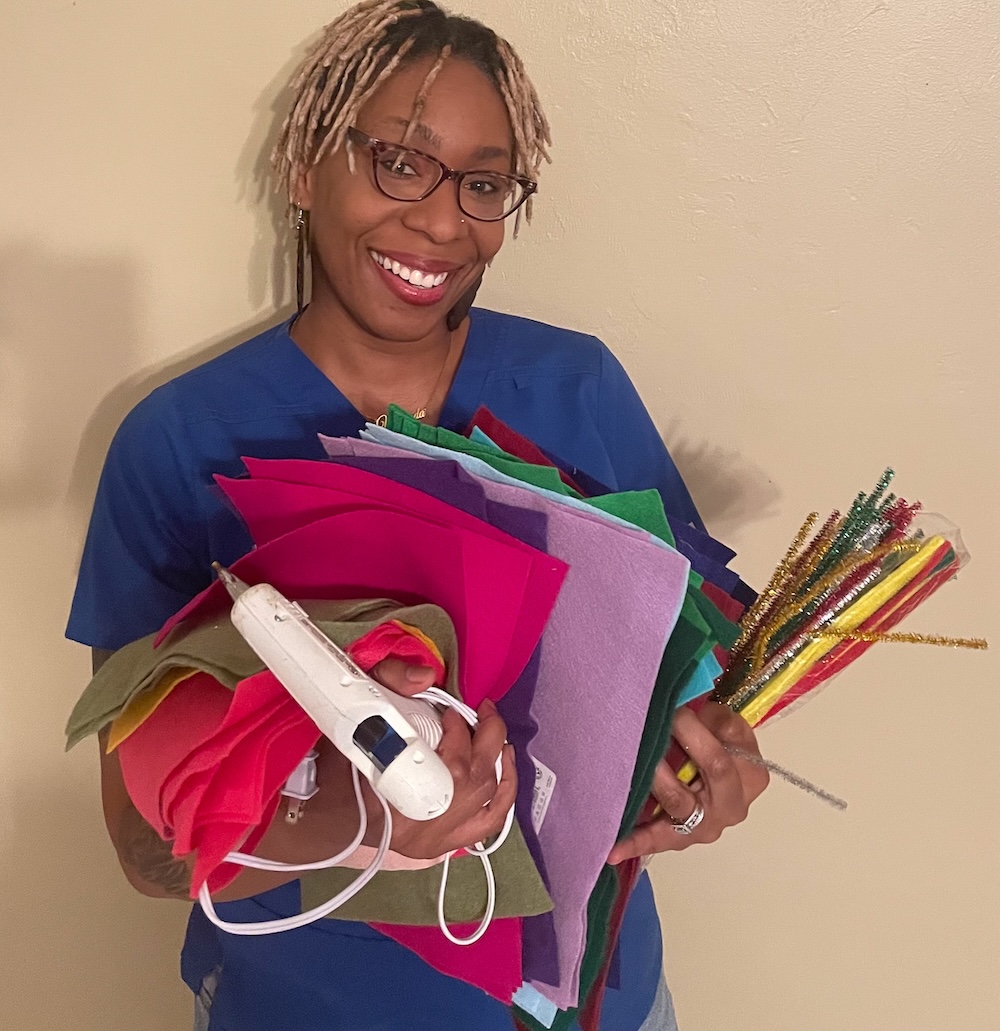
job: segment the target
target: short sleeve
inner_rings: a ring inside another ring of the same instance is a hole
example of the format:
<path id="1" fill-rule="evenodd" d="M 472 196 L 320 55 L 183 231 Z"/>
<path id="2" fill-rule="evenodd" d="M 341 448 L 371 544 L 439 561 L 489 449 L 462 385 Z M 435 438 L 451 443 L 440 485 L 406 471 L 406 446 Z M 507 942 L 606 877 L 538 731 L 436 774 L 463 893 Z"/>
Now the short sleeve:
<path id="1" fill-rule="evenodd" d="M 660 492 L 667 515 L 674 516 L 704 531 L 704 525 L 685 484 L 647 410 L 624 369 L 608 348 L 602 345 L 598 409 L 601 435 L 606 444 L 619 490 L 640 490 L 654 488 Z"/>
<path id="2" fill-rule="evenodd" d="M 182 417 L 173 407 L 169 384 L 140 403 L 123 421 L 109 449 L 98 487 L 66 633 L 69 638 L 92 647 L 113 650 L 154 631 L 203 588 L 209 576 L 204 517 L 198 509 L 190 471 L 192 461 Z"/>

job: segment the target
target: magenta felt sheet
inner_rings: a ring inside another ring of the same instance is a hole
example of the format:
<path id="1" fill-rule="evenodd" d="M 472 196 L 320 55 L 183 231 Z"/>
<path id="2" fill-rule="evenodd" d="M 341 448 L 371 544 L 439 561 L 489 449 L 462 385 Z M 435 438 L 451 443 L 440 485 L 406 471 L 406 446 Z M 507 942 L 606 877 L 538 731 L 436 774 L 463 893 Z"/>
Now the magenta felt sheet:
<path id="1" fill-rule="evenodd" d="M 300 526 L 303 505 L 323 505 L 325 489 L 275 480 L 223 481 L 251 528 L 264 534 L 267 541 L 232 566 L 233 572 L 252 583 L 267 580 L 291 597 L 358 598 L 388 596 L 405 603 L 427 601 L 441 606 L 454 621 L 459 645 L 460 676 L 466 701 L 476 706 L 484 697 L 501 698 L 522 670 L 536 646 L 566 570 L 564 565 L 487 525 L 409 488 L 382 491 L 414 509 L 405 511 L 382 502 L 356 505 Z M 166 623 L 157 641 L 185 618 L 206 616 L 227 606 L 229 598 L 216 582 Z M 424 515 L 412 496 L 424 499 L 424 512 L 434 506 L 434 515 Z M 380 477 L 361 474 L 383 485 L 392 483 Z M 267 537 L 280 528 L 290 529 L 283 536 Z M 297 463 L 339 468 L 332 463 Z"/>
<path id="2" fill-rule="evenodd" d="M 489 584 L 498 601 L 491 614 L 490 636 L 498 651 L 508 642 L 506 661 L 495 677 L 508 688 L 525 667 L 558 592 L 564 572 L 559 563 L 490 525 L 428 495 L 380 475 L 327 462 L 320 462 L 243 459 L 252 479 L 219 479 L 219 484 L 238 508 L 258 544 L 330 514 L 352 510 L 359 505 L 376 506 L 422 518 L 438 526 L 475 534 L 498 546 L 478 548 L 474 554 L 482 563 L 466 567 L 465 573 L 472 584 Z M 463 676 L 464 698 L 472 705 L 477 705 L 484 695 Z M 473 648 L 484 643 L 477 627 Z M 501 554 L 500 547 L 517 553 L 508 558 Z M 520 598 L 521 604 L 504 604 L 504 599 Z M 460 650 L 460 663 L 466 658 Z"/>
<path id="3" fill-rule="evenodd" d="M 458 946 L 447 940 L 438 928 L 402 926 L 377 923 L 373 927 L 417 954 L 436 970 L 474 985 L 505 1004 L 510 1004 L 513 995 L 522 984 L 521 947 L 522 918 L 513 917 L 494 920 L 482 938 L 470 946 Z M 448 925 L 457 937 L 469 937 L 477 928 L 477 924 Z"/>
<path id="4" fill-rule="evenodd" d="M 529 751 L 556 774 L 556 785 L 539 836 L 553 900 L 559 964 L 558 985 L 535 981 L 536 988 L 563 1009 L 576 1004 L 586 931 L 586 905 L 617 833 L 629 788 L 650 698 L 665 644 L 678 616 L 687 586 L 689 564 L 681 554 L 650 543 L 644 533 L 621 527 L 518 486 L 477 477 L 486 497 L 506 504 L 543 511 L 548 521 L 548 551 L 571 566 L 540 646 L 540 664 L 531 711 L 540 727 Z M 329 455 L 417 457 L 411 452 L 362 441 L 322 439 Z M 532 955 L 534 944 L 526 926 L 524 942 L 524 973 L 529 979 L 540 964 Z"/>

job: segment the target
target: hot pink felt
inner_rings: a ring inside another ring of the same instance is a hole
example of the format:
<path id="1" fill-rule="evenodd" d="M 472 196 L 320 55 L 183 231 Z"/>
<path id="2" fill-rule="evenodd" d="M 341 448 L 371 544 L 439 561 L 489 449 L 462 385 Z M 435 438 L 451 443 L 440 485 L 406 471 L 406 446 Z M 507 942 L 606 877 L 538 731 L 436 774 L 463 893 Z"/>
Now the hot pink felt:
<path id="1" fill-rule="evenodd" d="M 430 667 L 433 671 L 435 685 L 442 685 L 447 671 L 440 658 L 420 638 L 391 621 L 376 627 L 350 646 L 347 650 L 358 666 L 367 671 L 371 670 L 377 663 L 388 657 L 399 659 L 411 665 Z"/>
<path id="2" fill-rule="evenodd" d="M 269 582 L 291 598 L 339 598 L 392 597 L 404 603 L 431 602 L 445 609 L 455 624 L 459 647 L 461 680 L 466 701 L 475 706 L 486 697 L 501 698 L 524 667 L 538 641 L 566 566 L 550 559 L 544 576 L 535 576 L 532 560 L 519 550 L 471 532 L 436 525 L 406 513 L 369 508 L 322 519 L 262 545 L 232 565 L 232 571 L 249 583 Z M 158 642 L 186 617 L 206 618 L 229 606 L 228 595 L 217 581 L 179 612 L 161 629 Z M 518 620 L 517 635 L 511 634 L 512 615 L 524 608 L 532 620 Z"/>
<path id="3" fill-rule="evenodd" d="M 274 481 L 305 487 L 323 488 L 326 496 L 301 490 L 281 497 L 271 490 L 265 498 L 263 510 L 259 503 L 253 507 L 253 523 L 250 516 L 251 500 L 261 500 L 246 480 L 217 479 L 247 521 L 256 542 L 260 544 L 317 518 L 358 505 L 383 507 L 423 517 L 442 526 L 450 526 L 483 536 L 513 549 L 530 560 L 533 589 L 528 593 L 529 603 L 512 613 L 515 641 L 530 633 L 539 617 L 538 609 L 550 611 L 565 573 L 563 564 L 491 525 L 417 489 L 371 472 L 334 463 L 299 460 L 266 460 L 247 458 L 243 460 L 251 476 L 251 482 Z M 513 683 L 529 658 L 515 649 L 509 655 L 509 666 L 500 677 Z M 504 633 L 502 610 L 494 632 Z"/>
<path id="4" fill-rule="evenodd" d="M 438 971 L 476 986 L 505 1004 L 510 1004 L 512 996 L 522 983 L 521 944 L 522 918 L 511 917 L 494 920 L 482 938 L 470 946 L 458 946 L 447 940 L 438 928 L 375 924 L 371 926 L 411 950 Z M 471 924 L 449 925 L 449 929 L 459 938 L 469 937 L 479 925 Z"/>

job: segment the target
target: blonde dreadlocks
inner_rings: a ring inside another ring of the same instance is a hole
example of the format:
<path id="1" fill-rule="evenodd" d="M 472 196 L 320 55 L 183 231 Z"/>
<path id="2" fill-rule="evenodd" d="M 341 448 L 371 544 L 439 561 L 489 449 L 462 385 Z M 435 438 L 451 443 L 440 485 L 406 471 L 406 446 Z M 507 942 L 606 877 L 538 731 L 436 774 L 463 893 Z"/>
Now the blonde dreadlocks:
<path id="1" fill-rule="evenodd" d="M 479 68 L 495 85 L 506 106 L 514 138 L 514 173 L 536 180 L 543 160 L 549 160 L 550 131 L 535 91 L 514 48 L 488 28 L 470 19 L 449 15 L 430 0 L 363 0 L 325 28 L 318 44 L 310 51 L 289 87 L 297 94 L 270 158 L 280 186 L 284 188 L 292 205 L 302 177 L 310 167 L 340 148 L 361 107 L 401 64 L 432 55 L 437 57 L 418 92 L 409 127 L 417 122 L 430 88 L 446 59 L 464 59 Z M 530 221 L 532 198 L 516 213 L 515 234 L 523 211 Z M 348 143 L 348 158 L 353 162 Z"/>

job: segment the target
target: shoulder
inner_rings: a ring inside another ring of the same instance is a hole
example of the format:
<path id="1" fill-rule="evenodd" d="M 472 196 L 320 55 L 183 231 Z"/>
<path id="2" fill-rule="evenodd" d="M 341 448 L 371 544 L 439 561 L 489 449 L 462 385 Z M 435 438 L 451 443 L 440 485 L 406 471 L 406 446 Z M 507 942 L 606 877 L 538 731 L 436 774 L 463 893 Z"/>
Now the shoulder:
<path id="1" fill-rule="evenodd" d="M 493 364 L 498 370 L 536 374 L 541 372 L 599 376 L 610 353 L 605 345 L 595 336 L 524 317 L 476 308 L 474 312 L 476 330 L 494 344 Z"/>
<path id="2" fill-rule="evenodd" d="M 144 425 L 157 420 L 170 420 L 183 411 L 186 419 L 239 417 L 244 414 L 247 400 L 252 396 L 259 399 L 262 384 L 272 392 L 289 360 L 287 321 L 283 322 L 238 345 L 232 347 L 170 380 L 152 391 L 127 416 L 125 422 Z"/>

